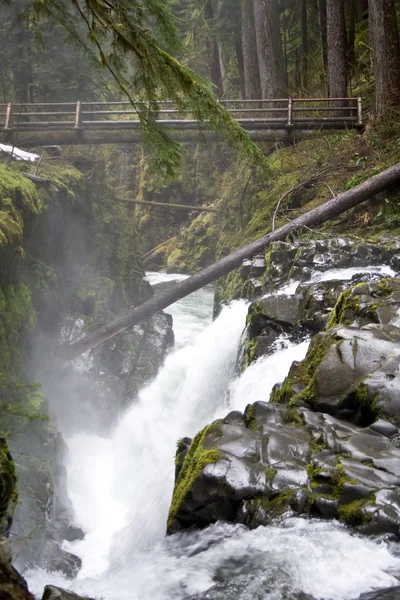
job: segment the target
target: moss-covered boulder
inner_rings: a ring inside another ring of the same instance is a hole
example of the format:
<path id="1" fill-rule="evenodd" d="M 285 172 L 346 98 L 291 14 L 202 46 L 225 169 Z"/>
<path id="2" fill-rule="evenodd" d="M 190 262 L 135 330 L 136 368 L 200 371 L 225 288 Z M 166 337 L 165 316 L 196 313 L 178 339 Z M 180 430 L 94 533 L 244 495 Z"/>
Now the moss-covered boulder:
<path id="1" fill-rule="evenodd" d="M 399 429 L 389 423 L 380 420 L 368 427 L 362 427 L 307 408 L 294 408 L 284 404 L 256 402 L 243 413 L 236 411 L 201 431 L 189 447 L 176 481 L 168 523 L 168 534 L 193 526 L 202 527 L 220 520 L 242 523 L 252 528 L 270 523 L 273 519 L 283 514 L 320 516 L 326 518 L 335 518 L 366 533 L 387 533 L 400 534 L 400 442 Z M 182 450 L 179 446 L 177 456 L 179 461 Z"/>
<path id="2" fill-rule="evenodd" d="M 25 581 L 13 567 L 11 563 L 12 557 L 8 537 L 12 523 L 13 512 L 18 498 L 16 477 L 14 464 L 4 439 L 0 439 L 0 598 L 3 600 L 34 600 L 33 596 L 29 593 L 27 585 Z"/>
<path id="3" fill-rule="evenodd" d="M 388 325 L 377 325 L 358 329 L 353 329 L 339 326 L 316 335 L 313 339 L 306 357 L 301 363 L 293 363 L 287 378 L 283 384 L 275 386 L 271 396 L 274 401 L 288 403 L 293 406 L 301 404 L 311 406 L 314 410 L 323 412 L 367 426 L 381 415 L 400 423 L 400 328 Z"/>
<path id="4" fill-rule="evenodd" d="M 365 281 L 347 288 L 340 296 L 331 314 L 327 324 L 327 329 L 339 325 L 344 325 L 357 327 L 361 327 L 369 323 L 373 323 L 385 325 L 389 324 L 400 325 L 400 278 L 384 278 L 378 281 Z"/>
<path id="5" fill-rule="evenodd" d="M 17 484 L 15 469 L 14 463 L 8 449 L 6 442 L 3 438 L 0 438 L 0 536 L 4 536 L 8 537 L 12 521 L 12 516 L 18 499 Z"/>

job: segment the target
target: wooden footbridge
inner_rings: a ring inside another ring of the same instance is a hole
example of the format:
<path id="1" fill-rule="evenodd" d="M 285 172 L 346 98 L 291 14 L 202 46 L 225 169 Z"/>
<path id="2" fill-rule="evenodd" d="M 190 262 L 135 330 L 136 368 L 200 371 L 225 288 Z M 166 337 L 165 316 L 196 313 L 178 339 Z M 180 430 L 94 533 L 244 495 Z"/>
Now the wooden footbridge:
<path id="1" fill-rule="evenodd" d="M 51 144 L 64 145 L 86 144 L 131 143 L 139 142 L 143 137 L 141 124 L 137 111 L 130 102 L 79 102 L 21 104 L 17 103 L 0 104 L 0 141 L 28 147 Z M 311 98 L 305 99 L 289 98 L 285 99 L 253 100 L 220 100 L 240 125 L 247 130 L 253 141 L 264 141 L 280 138 L 304 137 L 317 130 L 333 129 L 362 128 L 362 98 Z M 208 139 L 220 138 L 210 127 L 207 122 L 200 122 L 188 113 L 182 113 L 174 103 L 160 101 L 157 122 L 167 127 L 171 135 L 180 141 L 185 142 L 199 140 L 199 132 Z"/>

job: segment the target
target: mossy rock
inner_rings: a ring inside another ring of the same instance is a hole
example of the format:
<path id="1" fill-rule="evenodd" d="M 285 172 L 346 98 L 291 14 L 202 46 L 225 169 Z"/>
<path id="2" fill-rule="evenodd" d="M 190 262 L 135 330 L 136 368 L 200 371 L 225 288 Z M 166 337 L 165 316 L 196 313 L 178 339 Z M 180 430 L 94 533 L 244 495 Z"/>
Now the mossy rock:
<path id="1" fill-rule="evenodd" d="M 11 526 L 13 512 L 18 499 L 17 482 L 14 463 L 10 454 L 5 440 L 1 437 L 0 442 L 0 536 L 7 536 Z"/>
<path id="2" fill-rule="evenodd" d="M 400 379 L 399 375 L 400 357 L 398 350 L 400 339 L 400 329 L 391 326 L 379 325 L 372 329 L 355 329 L 338 326 L 316 335 L 313 339 L 305 359 L 299 363 L 294 362 L 284 383 L 273 388 L 271 402 L 285 403 L 290 407 L 298 405 L 308 405 L 317 411 L 326 412 L 340 418 L 345 418 L 361 425 L 368 425 L 382 415 L 396 420 L 400 420 Z"/>
<path id="3" fill-rule="evenodd" d="M 327 324 L 327 329 L 340 325 L 360 327 L 369 323 L 373 323 L 387 325 L 396 319 L 400 306 L 400 280 L 397 278 L 387 278 L 377 282 L 363 282 L 347 289 L 340 296 L 331 314 Z"/>
<path id="4" fill-rule="evenodd" d="M 168 517 L 167 532 L 172 534 L 177 528 L 175 521 L 183 503 L 186 497 L 190 492 L 196 480 L 201 474 L 206 465 L 215 463 L 219 461 L 221 457 L 221 453 L 212 443 L 213 438 L 220 435 L 219 423 L 217 422 L 207 426 L 197 434 L 191 443 L 187 451 L 176 481 Z M 178 444 L 177 455 L 178 457 L 181 451 Z M 205 442 L 207 435 L 207 442 Z"/>

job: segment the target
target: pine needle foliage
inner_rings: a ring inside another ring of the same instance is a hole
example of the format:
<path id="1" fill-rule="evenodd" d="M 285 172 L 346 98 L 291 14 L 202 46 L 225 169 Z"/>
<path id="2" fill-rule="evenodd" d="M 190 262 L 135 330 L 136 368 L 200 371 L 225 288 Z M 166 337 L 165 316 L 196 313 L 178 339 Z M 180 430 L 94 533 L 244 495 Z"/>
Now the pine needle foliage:
<path id="1" fill-rule="evenodd" d="M 184 53 L 175 20 L 165 0 L 29 0 L 26 9 L 32 21 L 46 19 L 57 22 L 67 31 L 70 41 L 80 46 L 97 63 L 109 71 L 119 87 L 128 98 L 137 111 L 142 124 L 146 142 L 150 146 L 157 168 L 167 179 L 175 176 L 181 162 L 180 145 L 168 135 L 168 131 L 156 122 L 160 101 L 170 100 L 177 104 L 179 111 L 188 112 L 196 119 L 207 124 L 220 134 L 254 164 L 267 168 L 267 160 L 259 149 L 250 139 L 248 135 L 216 100 L 209 83 L 178 61 L 174 56 Z M 2 0 L 10 4 L 16 0 Z M 82 21 L 86 27 L 81 28 Z"/>

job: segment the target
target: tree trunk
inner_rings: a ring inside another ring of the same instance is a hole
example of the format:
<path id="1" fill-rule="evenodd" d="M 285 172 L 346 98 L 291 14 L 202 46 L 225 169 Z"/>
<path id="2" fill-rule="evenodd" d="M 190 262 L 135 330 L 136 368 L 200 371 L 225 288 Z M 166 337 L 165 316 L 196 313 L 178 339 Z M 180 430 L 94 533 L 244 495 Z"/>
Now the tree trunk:
<path id="1" fill-rule="evenodd" d="M 254 0 L 254 12 L 258 60 L 260 76 L 261 90 L 261 97 L 266 99 L 271 98 L 279 98 L 286 96 L 285 83 L 285 71 L 283 58 L 282 43 L 280 27 L 280 21 L 277 0 Z"/>
<path id="2" fill-rule="evenodd" d="M 15 92 L 18 103 L 26 103 L 32 101 L 31 92 L 31 86 L 33 78 L 32 72 L 30 52 L 31 48 L 31 34 L 29 26 L 29 17 L 22 16 L 25 6 L 24 2 L 16 1 L 14 5 L 14 14 L 15 24 L 12 31 L 12 43 L 15 53 L 12 65 Z"/>
<path id="3" fill-rule="evenodd" d="M 400 162 L 392 167 L 369 179 L 357 186 L 341 194 L 274 231 L 249 244 L 185 280 L 175 285 L 173 289 L 168 290 L 137 307 L 124 316 L 119 318 L 81 339 L 59 347 L 56 355 L 62 360 L 70 360 L 102 343 L 120 333 L 147 319 L 157 312 L 195 291 L 225 275 L 241 265 L 244 259 L 249 258 L 262 251 L 274 241 L 283 240 L 291 233 L 304 227 L 316 227 L 363 202 L 388 188 L 400 182 Z"/>
<path id="4" fill-rule="evenodd" d="M 209 27 L 207 38 L 207 45 L 208 63 L 210 66 L 210 78 L 212 82 L 216 87 L 215 93 L 218 98 L 222 97 L 223 93 L 223 79 L 220 64 L 220 55 L 217 40 L 214 38 L 212 30 L 212 23 L 214 16 L 211 0 L 208 0 L 204 9 L 204 15 Z"/>
<path id="5" fill-rule="evenodd" d="M 307 4 L 307 0 L 301 0 L 301 20 L 302 42 L 302 85 L 303 89 L 306 89 L 308 85 L 308 25 Z"/>
<path id="6" fill-rule="evenodd" d="M 379 117 L 383 116 L 391 107 L 398 107 L 400 104 L 400 48 L 394 0 L 373 0 L 369 5 L 369 14 L 371 34 L 371 39 L 373 50 L 373 63 L 375 79 L 376 93 L 376 112 Z"/>
<path id="7" fill-rule="evenodd" d="M 261 98 L 260 76 L 259 70 L 254 19 L 254 11 L 253 0 L 242 0 L 242 36 L 243 58 L 244 86 L 246 99 L 257 99 Z"/>
<path id="8" fill-rule="evenodd" d="M 347 97 L 347 43 L 345 21 L 344 0 L 327 0 L 327 29 L 328 51 L 328 96 L 334 98 L 343 98 Z M 334 103 L 333 106 L 340 106 L 340 103 Z"/>
<path id="9" fill-rule="evenodd" d="M 324 66 L 327 71 L 328 65 L 328 53 L 327 30 L 327 3 L 326 5 L 327 0 L 318 0 L 319 10 L 319 15 L 321 38 L 321 42 L 323 61 Z"/>
<path id="10" fill-rule="evenodd" d="M 348 31 L 348 63 L 350 71 L 350 76 L 354 73 L 355 63 L 355 40 L 356 24 L 358 21 L 358 0 L 349 0 L 349 8 Z"/>
<path id="11" fill-rule="evenodd" d="M 234 36 L 236 37 L 235 42 L 235 50 L 238 69 L 239 80 L 242 99 L 246 99 L 245 78 L 244 74 L 243 53 L 242 40 L 238 37 Z"/>

